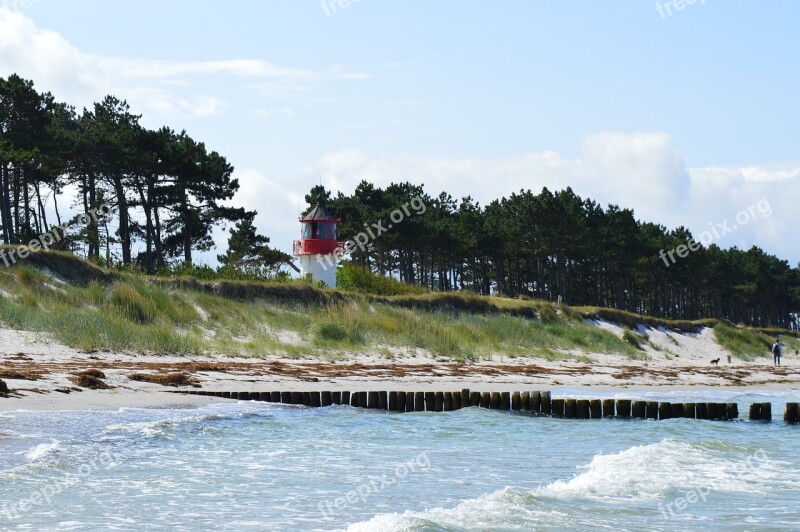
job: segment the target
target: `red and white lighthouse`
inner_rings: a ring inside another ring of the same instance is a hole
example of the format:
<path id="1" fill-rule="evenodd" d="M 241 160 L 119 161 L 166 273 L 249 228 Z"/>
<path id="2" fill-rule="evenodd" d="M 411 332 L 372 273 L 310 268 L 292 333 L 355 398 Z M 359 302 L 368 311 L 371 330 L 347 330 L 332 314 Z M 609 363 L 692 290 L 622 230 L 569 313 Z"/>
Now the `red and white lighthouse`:
<path id="1" fill-rule="evenodd" d="M 336 227 L 339 221 L 327 211 L 319 200 L 314 208 L 300 218 L 301 226 L 301 240 L 294 241 L 293 254 L 299 258 L 302 278 L 309 278 L 315 283 L 321 281 L 331 288 L 336 287 L 336 267 L 340 256 L 343 243 L 336 240 Z"/>

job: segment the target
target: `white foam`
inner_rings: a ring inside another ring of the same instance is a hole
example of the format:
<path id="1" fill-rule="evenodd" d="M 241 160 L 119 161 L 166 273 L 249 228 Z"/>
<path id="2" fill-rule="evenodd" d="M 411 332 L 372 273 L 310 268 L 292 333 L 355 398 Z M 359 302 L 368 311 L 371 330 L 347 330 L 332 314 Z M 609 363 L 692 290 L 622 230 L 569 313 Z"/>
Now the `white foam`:
<path id="1" fill-rule="evenodd" d="M 560 480 L 532 491 L 513 488 L 506 488 L 478 498 L 466 500 L 451 509 L 437 508 L 423 512 L 381 514 L 367 521 L 351 525 L 347 530 L 351 532 L 378 531 L 401 531 L 432 527 L 484 529 L 524 530 L 546 522 L 548 526 L 576 527 L 579 516 L 565 514 L 563 500 L 572 499 L 592 500 L 605 504 L 647 503 L 662 500 L 688 490 L 701 488 L 710 492 L 766 493 L 778 489 L 799 489 L 800 477 L 787 478 L 785 465 L 771 461 L 764 452 L 752 454 L 742 450 L 722 449 L 714 445 L 664 440 L 658 443 L 633 447 L 617 453 L 596 455 L 588 465 L 579 467 L 579 473 L 570 480 Z"/>
<path id="2" fill-rule="evenodd" d="M 59 447 L 60 441 L 54 440 L 50 443 L 43 443 L 35 446 L 25 453 L 25 458 L 30 461 L 35 461 L 45 457 L 49 455 Z"/>

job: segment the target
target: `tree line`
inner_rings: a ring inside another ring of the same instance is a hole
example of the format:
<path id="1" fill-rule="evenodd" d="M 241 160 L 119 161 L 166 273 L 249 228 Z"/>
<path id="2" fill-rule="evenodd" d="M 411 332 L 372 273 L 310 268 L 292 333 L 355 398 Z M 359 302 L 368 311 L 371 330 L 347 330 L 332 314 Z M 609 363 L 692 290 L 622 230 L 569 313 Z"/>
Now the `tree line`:
<path id="1" fill-rule="evenodd" d="M 669 230 L 664 226 L 637 220 L 632 210 L 612 205 L 604 208 L 592 200 L 579 197 L 569 188 L 554 193 L 546 188 L 536 194 L 527 189 L 482 206 L 470 197 L 457 200 L 445 192 L 433 197 L 420 186 L 407 183 L 393 183 L 383 189 L 363 180 L 350 195 L 339 192 L 335 197 L 321 186 L 314 187 L 306 198 L 310 205 L 320 196 L 341 219 L 339 239 L 352 239 L 376 221 L 386 220 L 397 207 L 419 196 L 427 206 L 424 215 L 408 217 L 351 254 L 351 261 L 378 274 L 394 276 L 407 283 L 439 291 L 467 290 L 486 295 L 493 294 L 561 301 L 569 305 L 610 307 L 648 315 L 678 319 L 718 318 L 760 327 L 779 327 L 797 329 L 800 306 L 800 269 L 754 246 L 748 250 L 694 245 L 695 250 L 673 261 L 664 259 L 665 253 L 693 241 L 693 235 L 685 227 Z"/>
<path id="2" fill-rule="evenodd" d="M 365 180 L 349 195 L 314 187 L 306 198 L 310 207 L 320 198 L 341 218 L 340 239 L 352 239 L 376 222 L 387 221 L 398 207 L 419 197 L 426 206 L 424 214 L 414 212 L 352 253 L 351 260 L 365 269 L 436 291 L 468 290 L 481 294 L 500 294 L 622 309 L 647 315 L 684 319 L 715 317 L 755 326 L 797 328 L 800 305 L 800 270 L 756 247 L 746 250 L 703 246 L 669 265 L 658 253 L 686 244 L 693 236 L 685 227 L 674 229 L 636 220 L 633 211 L 613 205 L 604 208 L 567 190 L 516 193 L 483 206 L 468 196 L 458 200 L 445 192 L 432 197 L 421 186 L 401 181 L 380 189 Z M 34 83 L 14 75 L 0 79 L 0 238 L 5 245 L 21 245 L 70 221 L 61 218 L 64 204 L 85 214 L 110 206 L 118 213 L 113 227 L 98 217 L 53 245 L 106 265 L 137 266 L 151 274 L 175 264 L 192 265 L 195 253 L 213 248 L 212 231 L 219 224 L 233 224 L 227 251 L 217 257 L 225 269 L 262 278 L 294 263 L 289 255 L 269 247 L 269 239 L 257 233 L 253 223 L 256 212 L 229 206 L 240 186 L 227 159 L 185 133 L 166 128 L 147 130 L 125 101 L 110 95 L 82 112 L 34 88 Z"/>
<path id="3" fill-rule="evenodd" d="M 290 256 L 269 249 L 267 238 L 256 234 L 252 222 L 257 212 L 227 205 L 239 188 L 239 182 L 232 177 L 233 167 L 223 156 L 190 137 L 185 131 L 177 132 L 165 126 L 157 130 L 146 129 L 124 100 L 109 96 L 79 113 L 72 106 L 56 101 L 52 94 L 37 92 L 32 81 L 11 74 L 7 79 L 0 78 L 0 223 L 3 244 L 24 244 L 49 230 L 51 224 L 63 225 L 61 213 L 65 199 L 85 213 L 92 212 L 103 206 L 113 207 L 117 214 L 115 227 L 95 221 L 59 242 L 57 247 L 78 253 L 103 264 L 137 265 L 151 274 L 177 260 L 191 265 L 195 252 L 213 248 L 212 231 L 218 224 L 235 223 L 231 237 L 238 245 L 220 258 L 223 263 L 248 268 L 273 268 L 290 261 Z M 256 238 L 247 250 L 242 250 L 239 241 L 251 235 Z M 133 242 L 142 242 L 145 251 L 133 256 Z"/>

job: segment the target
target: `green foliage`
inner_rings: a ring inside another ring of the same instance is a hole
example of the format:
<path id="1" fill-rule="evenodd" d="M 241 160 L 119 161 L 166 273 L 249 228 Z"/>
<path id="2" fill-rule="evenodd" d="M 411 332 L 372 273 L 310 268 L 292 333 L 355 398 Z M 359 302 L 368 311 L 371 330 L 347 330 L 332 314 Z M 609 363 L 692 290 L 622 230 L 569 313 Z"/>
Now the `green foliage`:
<path id="1" fill-rule="evenodd" d="M 292 263 L 293 259 L 290 255 L 269 247 L 270 238 L 258 234 L 253 223 L 256 211 L 246 212 L 243 218 L 230 231 L 227 253 L 217 256 L 222 266 L 217 272 L 223 271 L 230 276 L 226 277 L 231 279 L 230 271 L 241 273 L 251 278 L 265 278 L 273 276 L 279 271 L 281 267 Z"/>
<path id="2" fill-rule="evenodd" d="M 337 269 L 336 273 L 337 283 L 337 288 L 346 291 L 360 292 L 383 296 L 393 296 L 425 293 L 426 291 L 420 287 L 400 282 L 390 277 L 383 276 L 373 273 L 367 269 L 355 265 L 349 262 L 343 262 Z"/>
<path id="3" fill-rule="evenodd" d="M 635 333 L 629 329 L 625 328 L 622 339 L 635 348 L 641 350 L 643 349 L 640 340 L 640 336 Z"/>
<path id="4" fill-rule="evenodd" d="M 122 316 L 137 323 L 146 324 L 152 323 L 156 317 L 157 308 L 153 301 L 148 298 L 144 297 L 132 286 L 120 283 L 116 283 L 110 288 L 108 301 L 113 309 L 114 309 Z"/>
<path id="5" fill-rule="evenodd" d="M 724 322 L 719 322 L 714 327 L 714 333 L 716 341 L 738 358 L 744 360 L 749 361 L 761 356 L 769 356 L 773 338 L 762 333 L 743 327 L 738 327 L 732 324 Z"/>

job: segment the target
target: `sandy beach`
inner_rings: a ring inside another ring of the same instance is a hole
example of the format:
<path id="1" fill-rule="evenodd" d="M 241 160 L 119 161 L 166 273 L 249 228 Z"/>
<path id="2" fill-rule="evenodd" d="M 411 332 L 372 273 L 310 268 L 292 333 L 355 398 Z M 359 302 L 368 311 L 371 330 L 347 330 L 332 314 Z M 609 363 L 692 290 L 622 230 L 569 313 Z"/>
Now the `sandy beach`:
<path id="1" fill-rule="evenodd" d="M 117 409 L 123 407 L 150 407 L 202 403 L 216 399 L 170 393 L 198 389 L 217 391 L 403 390 L 410 391 L 448 390 L 507 391 L 527 389 L 588 389 L 620 392 L 645 389 L 659 390 L 738 389 L 800 389 L 800 360 L 792 355 L 784 356 L 782 367 L 775 367 L 768 356 L 748 363 L 734 359 L 729 364 L 727 353 L 714 341 L 712 329 L 703 329 L 694 335 L 645 328 L 652 345 L 644 348 L 642 361 L 608 354 L 563 353 L 564 358 L 552 360 L 533 357 L 508 357 L 498 353 L 490 360 L 459 362 L 438 359 L 426 353 L 399 354 L 391 359 L 376 354 L 362 353 L 345 354 L 334 361 L 307 358 L 202 356 L 144 355 L 104 352 L 84 353 L 59 344 L 45 335 L 2 329 L 0 333 L 0 375 L 11 391 L 8 398 L 0 398 L 0 411 L 25 410 Z M 88 370 L 102 372 L 101 383 L 108 389 L 90 389 L 75 382 L 75 376 Z M 187 382 L 180 387 L 131 379 L 132 375 L 158 376 L 181 375 Z M 597 326 L 615 333 L 623 330 L 613 324 L 597 321 Z M 718 366 L 709 362 L 720 357 Z"/>

